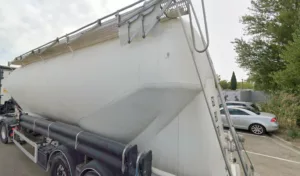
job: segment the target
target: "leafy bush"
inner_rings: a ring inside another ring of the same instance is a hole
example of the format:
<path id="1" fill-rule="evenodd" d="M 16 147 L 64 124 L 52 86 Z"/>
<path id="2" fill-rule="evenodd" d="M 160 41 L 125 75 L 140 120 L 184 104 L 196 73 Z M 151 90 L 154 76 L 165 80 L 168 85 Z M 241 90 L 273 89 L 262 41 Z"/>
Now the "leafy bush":
<path id="1" fill-rule="evenodd" d="M 254 84 L 250 82 L 246 81 L 242 82 L 238 82 L 237 85 L 237 89 L 254 89 Z"/>
<path id="2" fill-rule="evenodd" d="M 225 90 L 229 89 L 230 85 L 230 83 L 225 80 L 220 80 L 219 83 L 222 89 Z"/>
<path id="3" fill-rule="evenodd" d="M 287 132 L 288 136 L 293 139 L 298 138 L 300 137 L 300 132 L 299 128 L 291 128 L 293 129 L 289 129 Z"/>
<path id="4" fill-rule="evenodd" d="M 284 92 L 278 92 L 280 93 L 275 93 L 271 95 L 267 103 L 261 104 L 262 111 L 272 113 L 276 115 L 280 128 L 285 129 L 296 129 L 300 123 L 300 96 L 295 94 L 292 94 Z M 290 132 L 291 135 L 294 136 L 294 132 Z"/>

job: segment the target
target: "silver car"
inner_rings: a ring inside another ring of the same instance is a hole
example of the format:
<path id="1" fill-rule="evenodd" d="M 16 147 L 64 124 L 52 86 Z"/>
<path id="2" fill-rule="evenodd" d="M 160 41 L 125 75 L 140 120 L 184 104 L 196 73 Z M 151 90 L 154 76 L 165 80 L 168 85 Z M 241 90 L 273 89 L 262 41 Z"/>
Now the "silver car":
<path id="1" fill-rule="evenodd" d="M 229 106 L 234 106 L 245 107 L 245 108 L 258 113 L 260 111 L 257 105 L 254 105 L 256 104 L 251 102 L 235 101 L 226 101 L 226 105 Z M 219 106 L 222 107 L 222 105 Z"/>
<path id="2" fill-rule="evenodd" d="M 278 125 L 277 120 L 274 114 L 267 113 L 263 112 L 259 113 L 243 108 L 245 107 L 228 106 L 228 108 L 233 124 L 235 128 L 240 129 L 248 130 L 254 134 L 258 135 L 262 135 L 266 132 L 270 132 L 278 130 L 279 126 Z M 222 107 L 220 110 L 222 121 L 224 125 L 224 127 L 228 127 L 229 126 L 225 116 L 224 110 Z"/>

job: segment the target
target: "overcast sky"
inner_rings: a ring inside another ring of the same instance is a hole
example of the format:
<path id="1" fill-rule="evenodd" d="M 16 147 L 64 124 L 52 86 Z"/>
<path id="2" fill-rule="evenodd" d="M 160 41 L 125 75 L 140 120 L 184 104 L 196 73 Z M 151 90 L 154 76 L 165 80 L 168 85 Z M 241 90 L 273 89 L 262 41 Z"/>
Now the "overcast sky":
<path id="1" fill-rule="evenodd" d="M 5 65 L 15 57 L 55 38 L 78 28 L 101 17 L 137 0 L 50 0 L 0 0 L 0 64 Z M 235 71 L 238 80 L 247 78 L 246 72 L 238 67 L 235 61 L 236 54 L 231 43 L 236 38 L 240 38 L 243 33 L 243 27 L 239 22 L 240 17 L 247 13 L 247 9 L 250 5 L 250 0 L 231 0 L 227 1 L 221 0 L 205 0 L 207 12 L 209 35 L 211 40 L 209 50 L 213 60 L 216 70 L 221 76 L 221 78 L 229 80 L 233 71 Z M 196 7 L 196 11 L 201 12 L 199 0 L 193 0 Z"/>

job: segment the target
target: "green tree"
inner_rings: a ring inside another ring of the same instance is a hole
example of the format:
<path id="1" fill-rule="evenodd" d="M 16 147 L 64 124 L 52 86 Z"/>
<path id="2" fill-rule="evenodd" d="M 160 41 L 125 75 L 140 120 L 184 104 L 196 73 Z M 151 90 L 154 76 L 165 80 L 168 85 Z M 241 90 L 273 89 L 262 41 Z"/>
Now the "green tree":
<path id="1" fill-rule="evenodd" d="M 222 89 L 224 90 L 229 89 L 230 85 L 228 81 L 224 80 L 220 80 L 219 83 Z"/>
<path id="2" fill-rule="evenodd" d="M 232 74 L 230 86 L 231 90 L 236 90 L 237 88 L 237 82 L 235 74 L 235 72 L 232 73 Z"/>
<path id="3" fill-rule="evenodd" d="M 286 49 L 282 52 L 281 57 L 285 61 L 286 65 L 285 69 L 278 72 L 274 73 L 273 77 L 278 86 L 279 89 L 282 90 L 289 92 L 296 93 L 300 93 L 300 30 L 298 29 L 293 35 L 293 42 L 289 42 L 289 43 L 286 47 Z"/>
<path id="4" fill-rule="evenodd" d="M 238 55 L 236 60 L 239 66 L 249 71 L 251 79 L 255 82 L 255 87 L 259 89 L 268 90 L 274 90 L 278 88 L 278 82 L 274 80 L 273 74 L 280 70 L 284 70 L 286 65 L 286 61 L 280 57 L 281 52 L 284 50 L 289 41 L 293 39 L 292 35 L 299 26 L 299 18 L 300 10 L 299 6 L 300 0 L 252 0 L 249 14 L 242 17 L 241 21 L 245 26 L 244 30 L 248 40 L 242 39 L 244 38 L 234 40 L 234 48 Z"/>
<path id="5" fill-rule="evenodd" d="M 251 82 L 247 80 L 248 81 L 238 82 L 237 85 L 237 89 L 254 89 L 254 84 Z"/>

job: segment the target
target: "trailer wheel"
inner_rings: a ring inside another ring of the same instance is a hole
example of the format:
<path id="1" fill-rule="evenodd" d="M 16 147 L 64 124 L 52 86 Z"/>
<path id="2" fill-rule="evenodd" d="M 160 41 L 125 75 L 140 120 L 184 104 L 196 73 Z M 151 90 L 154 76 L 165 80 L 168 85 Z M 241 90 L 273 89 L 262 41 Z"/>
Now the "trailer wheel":
<path id="1" fill-rule="evenodd" d="M 100 175 L 94 171 L 90 171 L 84 174 L 86 175 L 83 176 L 102 176 Z"/>
<path id="2" fill-rule="evenodd" d="M 90 161 L 90 162 L 83 166 L 81 173 L 80 172 L 79 176 L 113 176 L 118 174 L 114 173 L 113 174 L 114 169 L 110 168 L 99 162 L 95 160 Z"/>
<path id="3" fill-rule="evenodd" d="M 8 142 L 8 138 L 7 134 L 8 134 L 7 128 L 5 123 L 1 123 L 0 130 L 1 136 L 0 134 L 1 138 L 1 142 L 4 144 L 7 144 Z"/>
<path id="4" fill-rule="evenodd" d="M 51 164 L 50 173 L 51 176 L 71 176 L 70 168 L 68 164 L 68 163 L 65 158 L 62 154 L 59 153 L 54 156 L 53 157 Z"/>

